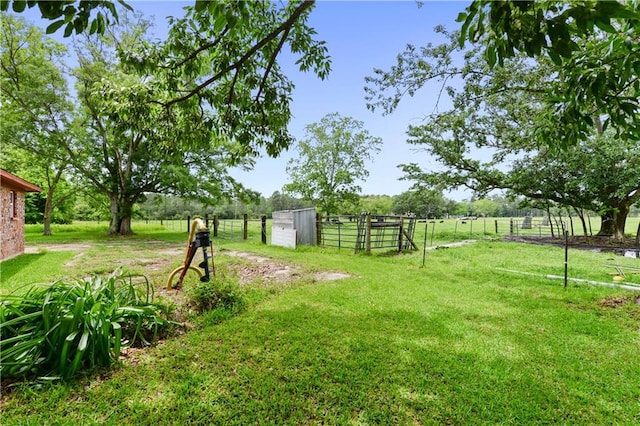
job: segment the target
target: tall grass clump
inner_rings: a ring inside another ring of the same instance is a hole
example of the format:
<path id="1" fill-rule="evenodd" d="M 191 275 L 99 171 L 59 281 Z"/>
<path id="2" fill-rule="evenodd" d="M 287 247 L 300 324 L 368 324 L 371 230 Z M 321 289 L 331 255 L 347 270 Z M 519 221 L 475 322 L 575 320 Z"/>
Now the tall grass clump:
<path id="1" fill-rule="evenodd" d="M 207 313 L 211 320 L 219 316 L 223 319 L 243 311 L 246 307 L 246 303 L 245 296 L 237 281 L 224 274 L 218 273 L 211 281 L 205 282 L 199 282 L 186 288 L 186 292 L 188 303 L 198 314 Z"/>
<path id="2" fill-rule="evenodd" d="M 0 306 L 0 373 L 3 378 L 39 377 L 49 379 L 70 378 L 82 371 L 96 367 L 108 367 L 118 360 L 123 345 L 148 344 L 172 323 L 167 319 L 168 307 L 153 301 L 152 287 L 146 279 L 140 283 L 134 283 L 131 276 L 124 276 L 120 270 L 105 278 L 98 276 L 72 282 L 61 280 L 45 287 L 34 287 L 26 293 L 4 296 Z"/>

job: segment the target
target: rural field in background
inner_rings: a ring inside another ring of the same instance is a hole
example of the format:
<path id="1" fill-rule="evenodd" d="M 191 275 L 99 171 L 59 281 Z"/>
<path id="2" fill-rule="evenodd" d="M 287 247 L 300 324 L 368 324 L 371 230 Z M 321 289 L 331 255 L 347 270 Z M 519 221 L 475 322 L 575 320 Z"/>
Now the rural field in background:
<path id="1" fill-rule="evenodd" d="M 434 423 L 475 424 L 492 423 L 635 424 L 640 422 L 640 362 L 640 293 L 573 282 L 565 289 L 561 280 L 546 279 L 546 275 L 563 275 L 565 254 L 562 248 L 501 241 L 492 221 L 480 219 L 464 224 L 450 220 L 417 224 L 415 240 L 421 250 L 409 252 L 375 251 L 371 257 L 345 249 L 303 247 L 293 250 L 261 244 L 259 222 L 250 222 L 248 241 L 232 233 L 213 239 L 215 262 L 220 271 L 264 271 L 248 259 L 231 255 L 247 251 L 293 271 L 288 280 L 277 281 L 255 273 L 242 285 L 248 302 L 247 311 L 227 319 L 205 314 L 195 319 L 191 330 L 129 356 L 114 370 L 93 373 L 72 382 L 41 385 L 16 385 L 2 391 L 2 424 L 91 423 L 138 424 L 427 424 Z M 135 237 L 106 237 L 106 224 L 84 223 L 53 227 L 54 236 L 42 237 L 38 226 L 28 226 L 27 243 L 32 252 L 2 263 L 2 292 L 17 291 L 35 283 L 109 273 L 118 268 L 148 277 L 162 298 L 166 276 L 183 261 L 187 240 L 186 221 L 176 222 L 134 222 Z M 637 267 L 639 260 L 608 253 L 569 249 L 569 277 L 612 283 L 613 265 Z M 434 247 L 466 239 L 480 240 L 464 246 L 422 251 L 423 245 Z M 317 281 L 317 272 L 341 272 L 349 277 L 332 281 Z M 640 285 L 640 275 L 628 275 L 626 283 Z M 628 231 L 636 231 L 637 217 L 628 222 Z"/>
<path id="2" fill-rule="evenodd" d="M 524 218 L 486 218 L 480 217 L 474 220 L 448 219 L 430 219 L 418 218 L 414 241 L 424 243 L 425 231 L 427 245 L 431 245 L 433 235 L 433 243 L 438 244 L 458 241 L 466 239 L 481 239 L 489 237 L 499 237 L 505 235 L 540 236 L 552 236 L 551 228 L 542 217 L 532 217 L 531 228 L 522 229 Z M 42 224 L 26 225 L 27 243 L 80 241 L 84 238 L 93 239 L 101 238 L 107 239 L 108 222 L 74 221 L 73 225 L 52 225 L 53 236 L 42 236 Z M 188 233 L 189 228 L 187 219 L 167 219 L 163 220 L 133 220 L 132 227 L 135 233 L 151 232 L 164 235 L 184 233 Z M 219 238 L 222 240 L 242 238 L 243 219 L 220 219 Z M 248 219 L 248 240 L 260 240 L 261 232 L 261 220 L 257 218 Z M 566 223 L 567 230 L 575 236 L 583 236 L 583 230 L 579 218 L 573 217 L 570 221 L 566 216 L 561 219 Z M 631 238 L 635 236 L 640 218 L 629 216 L 626 225 L 626 235 Z M 600 230 L 600 218 L 589 217 L 588 228 L 594 236 Z M 356 233 L 350 230 L 356 226 L 355 216 L 352 222 L 341 216 L 341 228 L 346 229 L 348 234 Z M 271 220 L 267 219 L 267 233 L 269 243 L 271 235 Z M 557 224 L 554 220 L 554 233 L 558 235 Z M 213 231 L 213 217 L 208 225 Z"/>

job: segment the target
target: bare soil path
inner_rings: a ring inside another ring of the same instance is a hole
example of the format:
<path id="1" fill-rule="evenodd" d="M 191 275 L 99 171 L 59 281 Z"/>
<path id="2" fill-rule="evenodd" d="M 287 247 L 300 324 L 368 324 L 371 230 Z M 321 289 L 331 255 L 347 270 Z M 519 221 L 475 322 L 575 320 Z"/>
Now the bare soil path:
<path id="1" fill-rule="evenodd" d="M 245 260 L 246 261 L 234 267 L 239 273 L 241 285 L 259 279 L 280 282 L 290 281 L 298 279 L 305 273 L 300 266 L 287 264 L 273 259 L 248 252 L 220 250 L 215 250 L 213 256 L 229 256 Z M 134 259 L 123 259 L 114 266 L 122 266 L 134 261 L 145 266 L 149 270 L 160 270 L 167 267 L 171 264 L 178 266 L 184 261 L 185 248 L 181 246 L 176 248 L 162 247 L 149 247 L 153 250 L 138 251 L 139 256 Z M 91 249 L 98 245 L 92 244 L 82 244 L 70 243 L 68 244 L 47 244 L 29 245 L 25 247 L 25 252 L 34 254 L 43 251 L 68 251 L 77 252 L 73 258 L 64 265 L 70 267 L 77 265 L 80 259 Z M 338 280 L 350 277 L 350 275 L 342 272 L 334 271 L 315 272 L 313 278 L 317 282 Z M 123 248 L 122 243 L 117 246 Z"/>

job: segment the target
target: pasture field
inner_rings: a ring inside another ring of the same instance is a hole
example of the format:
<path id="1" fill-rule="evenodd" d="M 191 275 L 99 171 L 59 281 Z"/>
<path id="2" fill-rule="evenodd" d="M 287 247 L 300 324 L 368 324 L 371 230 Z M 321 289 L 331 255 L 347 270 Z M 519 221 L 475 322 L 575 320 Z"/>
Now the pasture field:
<path id="1" fill-rule="evenodd" d="M 518 236 L 552 236 L 551 227 L 542 217 L 532 217 L 530 228 L 522 228 L 523 218 L 480 218 L 474 220 L 448 219 L 418 219 L 416 226 L 414 240 L 419 247 L 442 244 L 469 239 L 478 239 L 495 238 L 510 234 Z M 78 221 L 71 225 L 52 225 L 53 236 L 42 236 L 42 225 L 26 225 L 27 241 L 36 244 L 40 243 L 77 242 L 87 240 L 110 240 L 106 235 L 108 227 L 107 222 L 86 222 Z M 138 234 L 128 238 L 145 238 L 146 233 L 151 233 L 165 240 L 172 239 L 177 242 L 183 238 L 181 234 L 187 234 L 189 229 L 187 220 L 139 220 L 133 222 L 132 229 Z M 219 240 L 237 240 L 242 238 L 243 219 L 220 219 L 219 232 Z M 344 220 L 340 228 L 346 236 L 345 248 L 353 248 L 356 223 Z M 248 220 L 248 240 L 259 240 L 261 236 L 261 220 L 253 218 Z M 629 216 L 626 225 L 626 234 L 628 238 L 634 238 L 640 222 L 640 217 Z M 564 217 L 567 229 L 579 238 L 584 234 L 578 218 L 572 218 L 573 225 Z M 600 218 L 593 217 L 588 220 L 588 228 L 594 236 L 600 227 Z M 271 242 L 271 219 L 267 223 L 267 241 Z M 326 227 L 336 234 L 338 227 L 334 225 Z M 557 237 L 557 225 L 553 230 Z M 210 227 L 213 235 L 213 226 L 210 222 Z"/>
<path id="2" fill-rule="evenodd" d="M 257 273 L 264 268 L 234 254 L 247 251 L 296 272 L 283 282 L 254 274 L 243 285 L 249 305 L 247 311 L 225 320 L 203 313 L 189 331 L 127 356 L 114 370 L 93 372 L 72 382 L 44 384 L 15 384 L 2 390 L 1 424 L 411 424 L 640 424 L 640 292 L 571 282 L 565 290 L 562 281 L 546 279 L 546 274 L 563 275 L 564 249 L 502 241 L 498 235 L 484 235 L 478 219 L 464 239 L 481 240 L 464 246 L 402 253 L 376 252 L 371 256 L 335 249 L 305 246 L 292 250 L 262 244 L 250 227 L 249 241 L 233 238 L 214 238 L 215 262 L 222 270 L 235 264 Z M 187 231 L 153 223 L 133 223 L 137 235 L 125 238 L 105 237 L 96 224 L 79 224 L 65 232 L 55 229 L 52 237 L 38 236 L 35 226 L 27 233 L 27 244 L 39 250 L 2 263 L 2 292 L 12 291 L 65 276 L 70 278 L 111 272 L 117 268 L 147 276 L 161 295 L 166 275 L 183 261 Z M 603 253 L 569 250 L 569 277 L 612 283 L 610 263 L 637 268 L 639 260 Z M 432 246 L 451 242 L 450 231 L 437 221 Z M 318 281 L 318 272 L 339 272 L 348 276 L 340 280 Z M 640 275 L 628 275 L 626 283 L 640 285 Z M 417 226 L 416 243 L 424 241 L 424 228 Z"/>

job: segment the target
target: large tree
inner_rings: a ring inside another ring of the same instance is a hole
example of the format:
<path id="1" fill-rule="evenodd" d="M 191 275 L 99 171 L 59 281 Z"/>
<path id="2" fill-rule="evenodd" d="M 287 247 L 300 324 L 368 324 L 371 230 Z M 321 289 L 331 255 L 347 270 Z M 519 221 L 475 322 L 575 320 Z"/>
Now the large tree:
<path id="1" fill-rule="evenodd" d="M 306 125 L 306 137 L 295 146 L 299 157 L 290 159 L 287 169 L 291 182 L 284 186 L 286 191 L 301 195 L 303 199 L 315 202 L 323 212 L 329 215 L 336 213 L 339 205 L 346 202 L 357 202 L 361 188 L 358 184 L 369 175 L 366 162 L 374 159 L 374 154 L 380 151 L 382 140 L 369 134 L 362 122 L 349 117 L 343 117 L 337 113 L 329 113 L 317 123 Z"/>
<path id="2" fill-rule="evenodd" d="M 51 235 L 51 222 L 55 208 L 69 198 L 70 192 L 57 190 L 63 183 L 71 161 L 71 153 L 62 152 L 59 147 L 71 140 L 68 132 L 72 118 L 73 107 L 69 100 L 69 95 L 65 76 L 56 65 L 60 63 L 66 52 L 65 46 L 43 36 L 40 30 L 25 23 L 24 19 L 16 19 L 9 15 L 2 14 L 0 18 L 2 24 L 0 44 L 0 103 L 2 110 L 2 124 L 0 128 L 0 137 L 3 151 L 29 150 L 31 166 L 30 178 L 44 188 L 46 196 L 43 214 L 44 235 Z M 39 176 L 34 176 L 34 171 L 40 171 Z"/>
<path id="3" fill-rule="evenodd" d="M 379 90 L 368 89 L 371 107 L 383 107 L 388 113 L 394 109 L 406 89 L 415 92 L 430 80 L 462 79 L 463 88 L 445 87 L 453 103 L 453 109 L 428 116 L 423 124 L 409 127 L 409 142 L 423 149 L 436 158 L 442 168 L 426 170 L 417 163 L 403 165 L 407 178 L 421 185 L 439 188 L 467 187 L 481 194 L 497 189 L 508 189 L 518 195 L 552 201 L 579 209 L 595 210 L 602 218 L 601 233 L 622 238 L 629 206 L 637 199 L 640 182 L 640 170 L 635 160 L 637 141 L 607 138 L 607 149 L 593 149 L 604 144 L 601 126 L 593 125 L 587 139 L 562 152 L 549 149 L 538 131 L 542 123 L 549 124 L 546 111 L 547 88 L 555 84 L 555 65 L 544 58 L 533 61 L 522 56 L 505 59 L 501 68 L 488 66 L 479 48 L 461 51 L 454 41 L 456 35 L 451 35 L 451 41 L 441 46 L 429 46 L 420 50 L 411 47 L 398 59 L 398 65 L 387 72 L 379 71 L 368 81 Z M 464 62 L 457 65 L 453 57 L 464 57 Z M 592 167 L 585 168 L 587 156 Z M 622 163 L 626 166 L 616 172 Z"/>
<path id="4" fill-rule="evenodd" d="M 640 145 L 636 141 L 619 139 L 609 131 L 580 142 L 570 150 L 557 152 L 544 148 L 533 155 L 529 155 L 515 161 L 505 184 L 513 192 L 535 200 L 550 200 L 562 206 L 570 206 L 579 214 L 583 221 L 583 228 L 587 228 L 581 211 L 585 210 L 598 212 L 601 218 L 600 236 L 613 236 L 619 240 L 623 239 L 627 217 L 633 204 L 640 201 Z"/>
<path id="5" fill-rule="evenodd" d="M 74 71 L 80 107 L 74 133 L 75 137 L 72 144 L 62 146 L 66 152 L 75 153 L 73 164 L 88 185 L 105 195 L 109 199 L 111 214 L 110 233 L 131 234 L 131 221 L 134 204 L 144 199 L 146 193 L 174 193 L 188 196 L 217 199 L 241 194 L 242 188 L 227 173 L 228 166 L 245 166 L 250 162 L 240 146 L 223 135 L 211 124 L 212 112 L 201 108 L 196 102 L 185 102 L 169 110 L 154 101 L 166 95 L 159 81 L 163 76 L 145 76 L 132 71 L 117 59 L 115 45 L 122 51 L 134 50 L 143 41 L 148 25 L 143 20 L 132 24 L 125 16 L 122 27 L 112 27 L 107 36 L 88 37 L 78 42 L 76 52 L 80 66 Z"/>
<path id="6" fill-rule="evenodd" d="M 226 173 L 230 166 L 249 167 L 262 150 L 274 156 L 293 142 L 287 128 L 290 117 L 289 104 L 293 86 L 283 73 L 276 59 L 286 45 L 298 56 L 301 70 L 312 70 L 322 78 L 330 70 L 325 44 L 312 40 L 313 30 L 305 23 L 313 2 L 291 2 L 281 6 L 264 2 L 196 2 L 184 19 L 172 20 L 169 38 L 166 42 L 151 42 L 145 39 L 142 27 L 127 33 L 112 25 L 103 37 L 98 32 L 83 42 L 77 43 L 80 66 L 74 74 L 78 81 L 77 93 L 81 104 L 75 124 L 66 134 L 73 135 L 61 144 L 61 151 L 72 155 L 73 165 L 88 185 L 103 193 L 110 200 L 112 217 L 110 233 L 131 233 L 130 223 L 133 204 L 149 192 L 172 192 L 184 195 L 213 197 L 242 196 L 242 188 Z"/>

